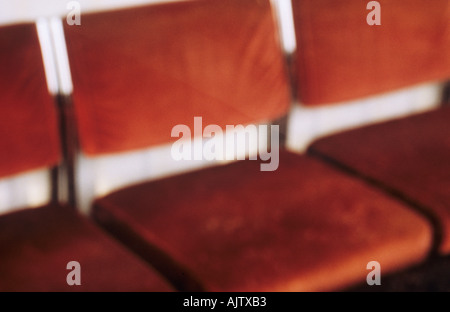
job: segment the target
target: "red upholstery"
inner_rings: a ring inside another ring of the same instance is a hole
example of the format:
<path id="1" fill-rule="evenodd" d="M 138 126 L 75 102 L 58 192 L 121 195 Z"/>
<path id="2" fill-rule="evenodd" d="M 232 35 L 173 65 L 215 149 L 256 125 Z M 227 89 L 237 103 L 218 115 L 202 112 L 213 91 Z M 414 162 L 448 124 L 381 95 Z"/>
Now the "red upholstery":
<path id="1" fill-rule="evenodd" d="M 0 217 L 0 291 L 145 291 L 164 291 L 171 290 L 167 283 L 148 266 L 129 253 L 86 220 L 66 207 L 50 206 L 7 214 Z M 46 87 L 45 79 L 36 31 L 32 24 L 0 28 L 0 107 L 0 176 L 5 176 L 40 167 L 46 167 L 56 164 L 59 159 L 59 143 L 56 110 Z M 66 268 L 69 261 L 78 261 L 81 265 L 81 286 L 67 286 L 66 277 L 69 272 Z"/>
<path id="2" fill-rule="evenodd" d="M 172 289 L 151 268 L 112 240 L 86 220 L 66 207 L 50 206 L 21 211 L 0 217 L 0 291 L 168 291 Z M 81 268 L 81 286 L 69 286 L 66 281 L 66 277 L 71 270 L 66 269 L 67 263 L 71 261 L 79 261 Z"/>
<path id="3" fill-rule="evenodd" d="M 55 165 L 59 159 L 59 142 L 55 108 L 46 86 L 45 75 L 35 26 L 31 24 L 17 25 L 0 28 L 0 88 L 0 178 L 28 170 Z"/>
<path id="4" fill-rule="evenodd" d="M 244 124 L 278 117 L 286 112 L 289 104 L 289 96 L 281 51 L 276 33 L 269 0 L 204 0 L 181 3 L 157 5 L 83 16 L 82 27 L 64 25 L 74 86 L 74 100 L 82 149 L 89 154 L 108 153 L 140 148 L 172 141 L 171 128 L 178 124 L 184 124 L 193 127 L 193 116 L 202 116 L 205 124 Z"/>
<path id="5" fill-rule="evenodd" d="M 376 94 L 424 82 L 441 80 L 450 77 L 450 54 L 448 50 L 450 46 L 450 9 L 448 0 L 413 0 L 407 1 L 379 0 L 381 7 L 381 26 L 369 26 L 366 21 L 367 14 L 371 11 L 365 8 L 369 1 L 353 0 L 293 0 L 296 33 L 298 42 L 297 57 L 298 91 L 302 102 L 308 105 L 337 102 Z"/>
<path id="6" fill-rule="evenodd" d="M 149 262 L 182 290 L 261 291 L 338 289 L 366 279 L 366 264 L 373 260 L 380 261 L 384 274 L 423 261 L 432 246 L 432 230 L 426 219 L 400 203 L 358 181 L 347 177 L 313 159 L 282 152 L 278 170 L 269 173 L 260 171 L 258 161 L 245 161 L 133 186 L 113 193 L 95 201 L 93 215 L 100 224 Z M 240 124 L 273 119 L 285 113 L 289 102 L 287 83 L 269 1 L 211 0 L 150 6 L 114 12 L 85 15 L 82 27 L 65 26 L 74 84 L 74 99 L 82 149 L 89 154 L 111 153 L 170 142 L 171 128 L 179 123 L 192 126 L 193 116 L 202 116 L 205 124 Z"/>
<path id="7" fill-rule="evenodd" d="M 438 217 L 443 226 L 443 242 L 440 249 L 444 253 L 450 253 L 450 163 L 450 137 L 448 133 L 450 114 L 450 108 L 446 107 L 435 111 L 407 118 L 367 127 L 347 132 L 323 139 L 313 144 L 311 151 L 317 154 L 325 156 L 383 184 L 400 192 L 420 204 L 429 208 L 434 215 Z"/>
<path id="8" fill-rule="evenodd" d="M 423 260 L 431 245 L 431 229 L 426 221 L 407 207 L 360 182 L 347 177 L 311 158 L 282 152 L 278 170 L 270 173 L 259 171 L 259 161 L 245 161 L 134 186 L 118 191 L 96 201 L 94 208 L 94 217 L 114 234 L 140 252 L 148 261 L 158 263 L 158 269 L 164 272 L 186 272 L 178 277 L 190 277 L 198 281 L 206 290 L 221 291 L 286 291 L 339 289 L 352 283 L 365 281 L 367 262 L 374 260 L 379 261 L 384 274 Z M 161 254 L 170 255 L 162 257 L 171 261 L 161 261 Z"/>

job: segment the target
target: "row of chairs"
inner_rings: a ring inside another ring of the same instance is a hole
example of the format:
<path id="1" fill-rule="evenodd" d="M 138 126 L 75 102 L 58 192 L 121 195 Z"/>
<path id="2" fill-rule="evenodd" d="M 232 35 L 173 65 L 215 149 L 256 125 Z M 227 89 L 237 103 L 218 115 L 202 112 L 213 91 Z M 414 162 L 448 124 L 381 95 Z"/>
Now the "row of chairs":
<path id="1" fill-rule="evenodd" d="M 378 261 L 384 273 L 393 273 L 447 254 L 450 249 L 450 170 L 446 161 L 450 155 L 450 143 L 446 131 L 450 110 L 444 107 L 433 112 L 342 133 L 315 142 L 306 154 L 300 155 L 281 148 L 278 170 L 262 173 L 258 161 L 244 160 L 130 186 L 94 200 L 90 217 L 80 215 L 73 199 L 61 204 L 56 194 L 47 206 L 23 210 L 0 216 L 0 291 L 264 291 L 340 290 L 366 281 L 368 262 Z M 407 6 L 399 1 L 380 1 L 384 13 L 381 26 L 368 26 L 365 19 L 366 11 L 357 0 L 293 0 L 297 48 L 292 62 L 285 62 L 270 0 L 194 0 L 82 15 L 82 26 L 63 24 L 73 86 L 72 95 L 53 97 L 48 93 L 35 26 L 28 24 L 0 27 L 0 67 L 0 176 L 6 177 L 40 167 L 52 168 L 66 162 L 70 172 L 75 150 L 91 157 L 129 151 L 172 142 L 171 128 L 178 124 L 192 125 L 195 116 L 202 116 L 204 124 L 229 125 L 282 121 L 289 112 L 294 93 L 304 105 L 320 105 L 363 97 L 430 81 L 444 81 L 450 77 L 450 33 L 448 0 L 410 0 Z M 68 286 L 66 264 L 77 260 L 83 269 L 81 286 Z M 73 173 L 68 175 L 73 193 Z"/>

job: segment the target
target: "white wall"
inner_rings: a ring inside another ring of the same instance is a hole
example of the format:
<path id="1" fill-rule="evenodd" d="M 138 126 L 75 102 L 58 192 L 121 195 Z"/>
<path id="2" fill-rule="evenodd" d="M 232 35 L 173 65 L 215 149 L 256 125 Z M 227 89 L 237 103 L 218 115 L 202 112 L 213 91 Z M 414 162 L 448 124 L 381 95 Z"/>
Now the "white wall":
<path id="1" fill-rule="evenodd" d="M 70 11 L 67 6 L 73 0 L 0 0 L 0 24 L 9 24 L 29 21 L 33 21 L 41 17 L 64 16 Z M 82 12 L 90 12 L 121 8 L 153 3 L 181 1 L 183 0 L 76 0 L 80 5 Z"/>
<path id="2" fill-rule="evenodd" d="M 444 85 L 441 83 L 428 83 L 409 88 L 356 100 L 349 102 L 337 103 L 332 103 L 318 107 L 304 107 L 300 103 L 293 108 L 288 119 L 288 129 L 287 146 L 290 150 L 302 153 L 307 149 L 311 142 L 321 137 L 326 136 L 341 131 L 391 119 L 403 117 L 433 109 L 440 105 Z"/>

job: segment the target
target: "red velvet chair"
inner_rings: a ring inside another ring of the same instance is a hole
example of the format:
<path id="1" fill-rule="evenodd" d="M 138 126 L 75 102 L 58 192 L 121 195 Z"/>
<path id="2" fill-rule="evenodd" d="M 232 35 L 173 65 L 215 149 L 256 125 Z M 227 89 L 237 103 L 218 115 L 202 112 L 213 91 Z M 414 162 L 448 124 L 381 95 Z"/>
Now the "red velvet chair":
<path id="1" fill-rule="evenodd" d="M 115 241 L 85 218 L 76 213 L 74 209 L 55 203 L 50 203 L 44 207 L 23 209 L 0 216 L 0 291 L 168 291 L 172 288 L 150 267 Z M 34 169 L 56 166 L 61 159 L 56 110 L 54 102 L 47 89 L 36 30 L 34 24 L 22 24 L 0 28 L 0 40 L 2 48 L 0 54 L 0 176 L 5 178 Z M 71 261 L 79 261 L 81 268 L 81 286 L 69 286 L 66 280 L 69 271 L 66 265 Z"/>
<path id="2" fill-rule="evenodd" d="M 425 0 L 410 0 L 407 5 L 401 1 L 380 0 L 381 16 L 381 25 L 368 26 L 366 18 L 371 11 L 366 8 L 369 1 L 349 0 L 292 0 L 297 41 L 296 64 L 295 71 L 298 77 L 296 85 L 301 102 L 306 105 L 328 104 L 356 99 L 411 86 L 426 82 L 441 81 L 449 78 L 450 56 L 448 52 L 449 40 L 448 28 L 449 22 L 448 0 L 429 1 Z"/>
<path id="3" fill-rule="evenodd" d="M 359 1 L 293 0 L 298 45 L 297 58 L 298 90 L 302 104 L 311 105 L 335 102 L 363 97 L 429 82 L 444 82 L 450 78 L 450 22 L 449 2 L 445 0 L 428 1 L 424 0 L 408 1 L 407 5 L 400 1 L 380 0 L 381 10 L 381 26 L 368 26 L 364 17 L 365 4 Z M 312 145 L 309 152 L 368 180 L 398 197 L 409 202 L 429 217 L 437 231 L 435 245 L 444 254 L 450 253 L 450 168 L 447 160 L 450 156 L 450 143 L 447 132 L 450 115 L 450 109 L 443 107 L 435 111 L 346 132 L 322 139 Z"/>
<path id="4" fill-rule="evenodd" d="M 188 290 L 235 291 L 271 291 L 336 290 L 366 279 L 368 262 L 375 260 L 380 262 L 385 273 L 423 261 L 431 248 L 433 232 L 427 220 L 398 201 L 308 156 L 297 155 L 281 150 L 279 169 L 272 172 L 261 172 L 258 161 L 247 160 L 132 186 L 97 199 L 93 205 L 93 217 L 105 228 L 167 276 L 178 289 Z M 73 96 L 82 151 L 91 156 L 142 148 L 173 141 L 170 136 L 172 127 L 178 124 L 192 125 L 194 115 L 203 117 L 204 124 L 235 125 L 275 119 L 287 113 L 290 100 L 285 68 L 269 1 L 247 0 L 214 1 L 208 0 L 149 6 L 113 12 L 91 14 L 82 16 L 82 27 L 65 27 L 66 38 L 74 86 Z"/>
<path id="5" fill-rule="evenodd" d="M 309 152 L 314 155 L 348 169 L 360 176 L 369 180 L 399 197 L 404 198 L 413 203 L 427 214 L 433 222 L 438 230 L 438 248 L 441 253 L 446 254 L 450 253 L 450 168 L 447 160 L 450 156 L 450 143 L 447 131 L 449 123 L 450 111 L 449 107 L 443 107 L 438 110 L 363 128 L 339 134 L 319 140 L 312 145 Z"/>

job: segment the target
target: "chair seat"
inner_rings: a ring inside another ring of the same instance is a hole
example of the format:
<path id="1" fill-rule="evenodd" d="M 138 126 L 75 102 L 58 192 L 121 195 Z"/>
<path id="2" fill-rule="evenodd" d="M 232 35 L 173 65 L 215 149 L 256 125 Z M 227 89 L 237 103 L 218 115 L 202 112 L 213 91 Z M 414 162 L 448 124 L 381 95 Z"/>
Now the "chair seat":
<path id="1" fill-rule="evenodd" d="M 450 253 L 450 138 L 449 134 L 450 116 L 450 108 L 446 107 L 437 110 L 413 116 L 338 134 L 321 140 L 312 145 L 310 152 L 330 159 L 376 181 L 382 185 L 397 192 L 426 209 L 439 220 L 443 229 L 443 240 L 439 249 L 443 253 Z"/>
<path id="2" fill-rule="evenodd" d="M 102 231 L 85 219 L 67 207 L 48 206 L 11 213 L 0 217 L 0 291 L 170 291 L 171 287 L 150 267 L 110 238 Z M 66 277 L 71 271 L 66 268 L 69 261 L 79 261 L 81 269 L 81 286 L 69 286 L 66 281 Z"/>
<path id="3" fill-rule="evenodd" d="M 93 209 L 94 218 L 122 241 L 132 246 L 146 259 L 167 275 L 177 271 L 178 285 L 196 285 L 210 291 L 273 291 L 334 290 L 365 280 L 368 273 L 367 263 L 374 260 L 379 262 L 384 273 L 422 261 L 426 256 L 432 243 L 432 230 L 427 221 L 411 209 L 358 181 L 348 177 L 312 158 L 281 151 L 279 168 L 273 172 L 261 172 L 258 161 L 248 160 L 137 185 L 117 191 L 97 200 Z"/>

